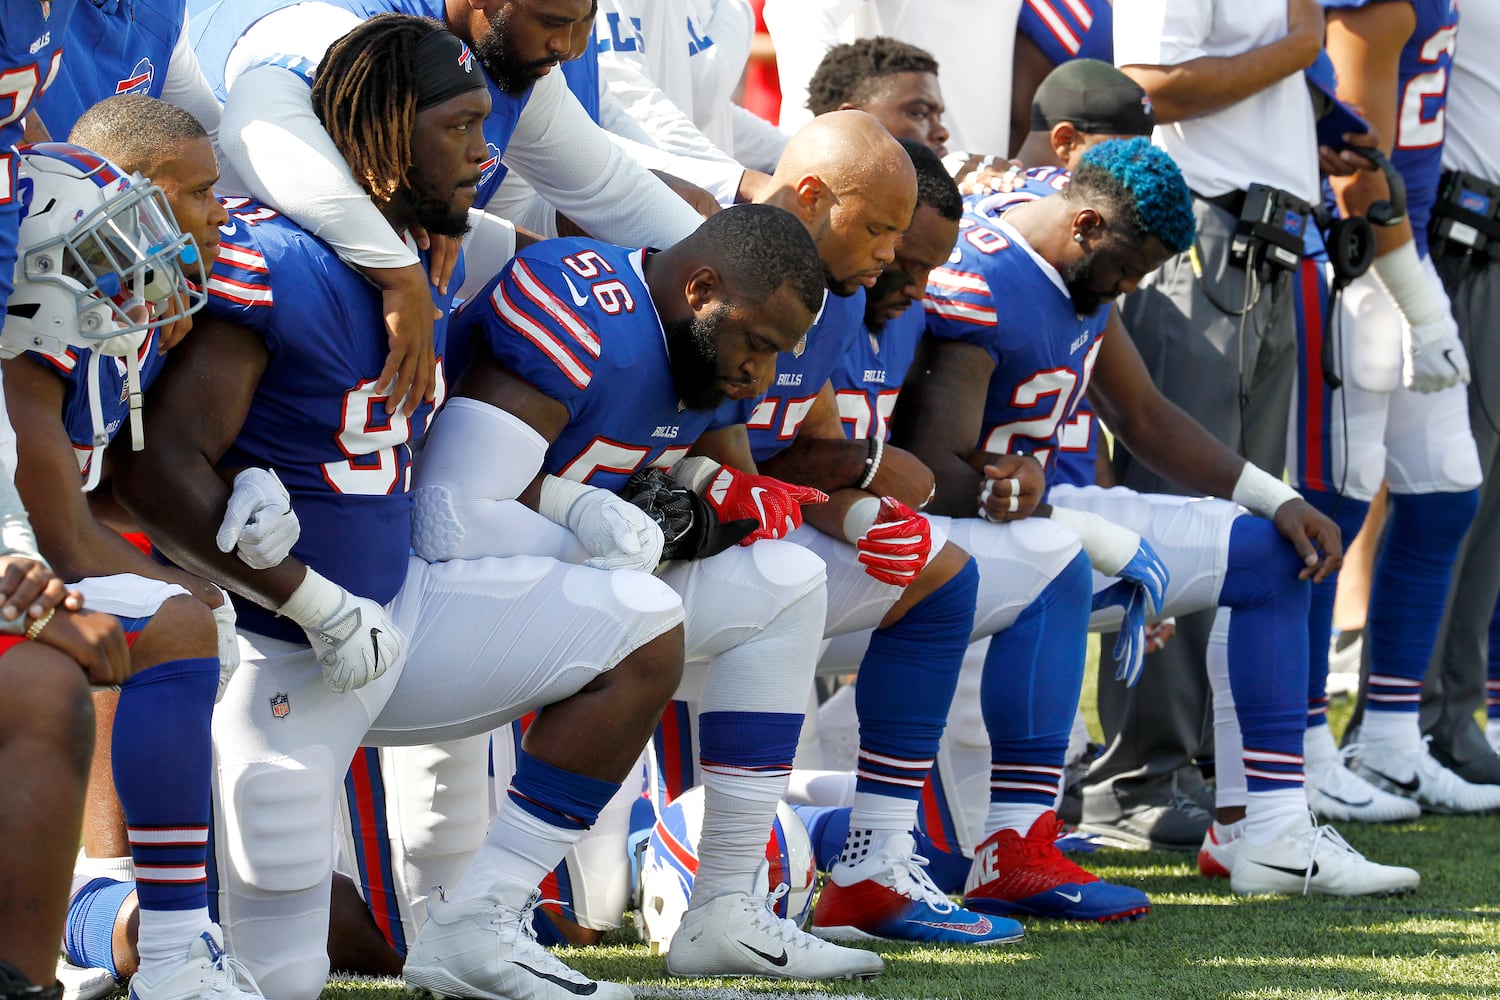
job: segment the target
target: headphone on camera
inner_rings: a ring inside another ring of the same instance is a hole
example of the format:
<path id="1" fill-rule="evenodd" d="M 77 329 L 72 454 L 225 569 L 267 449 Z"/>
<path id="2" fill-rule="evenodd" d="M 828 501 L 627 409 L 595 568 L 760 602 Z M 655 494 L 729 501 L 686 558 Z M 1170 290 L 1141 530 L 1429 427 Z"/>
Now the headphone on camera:
<path id="1" fill-rule="evenodd" d="M 1406 189 L 1404 179 L 1385 154 L 1376 148 L 1350 145 L 1343 148 L 1363 158 L 1380 170 L 1388 185 L 1390 197 L 1371 203 L 1364 215 L 1334 220 L 1326 208 L 1319 208 L 1319 223 L 1325 234 L 1326 250 L 1334 274 L 1324 326 L 1326 331 L 1340 292 L 1352 282 L 1370 269 L 1376 255 L 1374 226 L 1391 227 L 1406 219 Z M 1324 336 L 1322 347 L 1321 366 L 1325 383 L 1331 391 L 1340 388 L 1343 382 L 1335 373 L 1333 338 Z"/>

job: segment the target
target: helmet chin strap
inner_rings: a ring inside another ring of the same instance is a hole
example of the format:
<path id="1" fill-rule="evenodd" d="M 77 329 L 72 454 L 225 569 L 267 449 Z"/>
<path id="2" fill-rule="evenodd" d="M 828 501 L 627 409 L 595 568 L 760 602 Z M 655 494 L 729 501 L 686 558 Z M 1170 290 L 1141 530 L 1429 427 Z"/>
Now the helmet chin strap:
<path id="1" fill-rule="evenodd" d="M 93 447 L 83 491 L 90 492 L 97 487 L 101 479 L 104 452 L 110 441 L 104 423 L 100 381 L 103 354 L 95 350 L 90 352 L 88 375 L 88 395 Z M 144 447 L 144 431 L 142 415 L 143 393 L 141 387 L 140 361 L 139 350 L 130 350 L 124 356 L 126 367 L 125 391 L 129 409 L 129 422 L 132 451 L 141 451 Z M 140 347 L 144 349 L 149 340 Z"/>

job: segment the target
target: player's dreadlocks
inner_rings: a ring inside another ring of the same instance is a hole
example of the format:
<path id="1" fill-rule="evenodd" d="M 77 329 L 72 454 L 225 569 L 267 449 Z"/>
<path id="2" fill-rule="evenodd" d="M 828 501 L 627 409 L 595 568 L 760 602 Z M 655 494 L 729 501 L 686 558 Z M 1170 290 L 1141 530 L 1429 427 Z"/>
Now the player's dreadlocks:
<path id="1" fill-rule="evenodd" d="M 417 113 L 418 83 L 412 68 L 417 43 L 434 32 L 444 30 L 438 22 L 430 19 L 392 13 L 373 16 L 333 44 L 325 54 L 316 73 L 312 91 L 313 108 L 319 120 L 365 190 L 377 201 L 386 202 L 405 184 L 412 164 L 412 147 Z"/>
<path id="2" fill-rule="evenodd" d="M 938 63 L 929 53 L 918 47 L 888 37 L 878 36 L 836 46 L 826 53 L 809 82 L 807 106 L 815 116 L 837 109 L 844 103 L 860 105 L 873 94 L 884 77 L 905 73 L 938 74 Z"/>

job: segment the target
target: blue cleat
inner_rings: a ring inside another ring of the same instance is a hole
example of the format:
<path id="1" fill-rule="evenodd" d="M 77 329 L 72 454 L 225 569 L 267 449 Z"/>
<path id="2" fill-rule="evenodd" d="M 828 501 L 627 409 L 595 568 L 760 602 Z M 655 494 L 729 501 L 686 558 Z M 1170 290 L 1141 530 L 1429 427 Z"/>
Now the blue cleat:
<path id="1" fill-rule="evenodd" d="M 1055 844 L 1061 824 L 1055 813 L 1049 811 L 1038 818 L 1024 838 L 1012 830 L 999 830 L 979 846 L 966 886 L 964 904 L 968 909 L 982 913 L 1036 916 L 1072 920 L 1101 922 L 1140 919 L 1150 911 L 1149 897 L 1137 889 L 1105 882 L 1065 858 Z"/>
<path id="2" fill-rule="evenodd" d="M 888 940 L 945 944 L 991 945 L 1019 941 L 1024 929 L 1015 920 L 976 913 L 954 903 L 935 886 L 925 871 L 926 859 L 915 855 L 913 838 L 906 833 L 889 838 L 883 846 L 854 865 L 836 864 L 820 894 L 812 917 L 811 933 L 829 940 L 850 941 Z"/>

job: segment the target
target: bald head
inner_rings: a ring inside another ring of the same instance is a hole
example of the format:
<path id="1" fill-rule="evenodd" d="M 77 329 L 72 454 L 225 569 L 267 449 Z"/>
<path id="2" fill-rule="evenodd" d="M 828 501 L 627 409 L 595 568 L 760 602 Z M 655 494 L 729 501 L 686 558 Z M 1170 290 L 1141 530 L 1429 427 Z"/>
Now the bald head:
<path id="1" fill-rule="evenodd" d="M 873 284 L 885 264 L 893 260 L 896 240 L 910 222 L 916 203 L 916 176 L 909 155 L 878 121 L 860 110 L 843 110 L 821 115 L 799 129 L 786 146 L 763 200 L 793 212 L 812 234 L 824 266 L 828 290 L 844 297 Z"/>
<path id="2" fill-rule="evenodd" d="M 828 112 L 811 120 L 794 134 L 785 148 L 774 175 L 775 183 L 794 186 L 802 178 L 809 175 L 816 176 L 837 196 L 874 183 L 911 187 L 914 201 L 915 177 L 909 158 L 888 131 L 872 116 L 856 109 Z"/>

